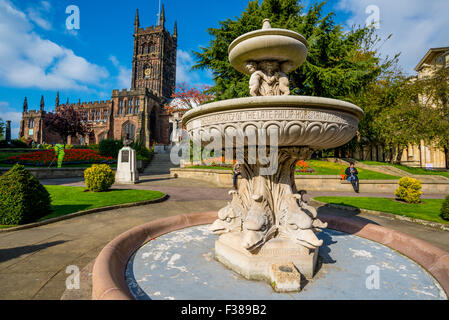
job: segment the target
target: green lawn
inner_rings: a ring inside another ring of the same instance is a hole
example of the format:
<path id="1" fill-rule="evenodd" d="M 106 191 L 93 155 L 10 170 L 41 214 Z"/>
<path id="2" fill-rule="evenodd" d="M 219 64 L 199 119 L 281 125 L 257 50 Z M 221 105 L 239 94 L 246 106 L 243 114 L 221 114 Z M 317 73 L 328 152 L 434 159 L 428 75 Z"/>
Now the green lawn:
<path id="1" fill-rule="evenodd" d="M 307 162 L 310 166 L 315 172 L 309 173 L 296 172 L 295 175 L 338 175 L 344 172 L 347 166 L 331 162 L 316 160 L 308 160 Z M 359 179 L 364 180 L 399 180 L 400 177 L 364 169 L 357 168 L 359 175 Z M 229 167 L 211 166 L 205 166 L 197 165 L 195 166 L 190 166 L 187 168 L 202 169 L 230 170 L 233 169 Z"/>
<path id="2" fill-rule="evenodd" d="M 160 198 L 165 195 L 160 191 L 143 190 L 109 190 L 111 191 L 97 193 L 93 192 L 84 192 L 85 188 L 81 187 L 49 186 L 45 186 L 52 198 L 52 208 L 53 212 L 46 216 L 40 219 L 40 221 L 80 211 L 120 204 L 130 203 L 156 199 Z"/>
<path id="3" fill-rule="evenodd" d="M 92 192 L 84 192 L 85 188 L 81 187 L 51 186 L 45 186 L 51 196 L 52 201 L 51 205 L 53 211 L 39 220 L 40 221 L 81 211 L 97 208 L 115 205 L 158 199 L 164 196 L 164 193 L 158 191 L 146 190 L 128 190 L 122 189 L 116 190 L 112 190 L 105 192 L 96 193 Z M 4 226 L 0 225 L 0 229 L 3 228 L 14 227 L 12 226 Z"/>
<path id="4" fill-rule="evenodd" d="M 358 197 L 316 197 L 315 199 L 322 202 L 350 206 L 363 209 L 372 210 L 383 212 L 391 213 L 403 216 L 435 222 L 446 224 L 449 224 L 449 221 L 443 220 L 440 216 L 441 207 L 444 200 L 442 199 L 424 199 L 421 204 L 409 204 L 396 201 L 394 199 L 382 198 Z"/>
<path id="5" fill-rule="evenodd" d="M 298 172 L 295 174 L 302 175 L 336 175 L 343 174 L 347 167 L 347 166 L 341 164 L 330 162 L 318 160 L 308 160 L 307 162 L 310 166 L 315 172 L 311 173 L 306 173 Z M 382 173 L 376 172 L 369 170 L 365 169 L 357 168 L 359 175 L 359 180 L 396 180 L 400 179 L 400 177 Z"/>
<path id="6" fill-rule="evenodd" d="M 389 165 L 415 175 L 440 175 L 449 178 L 449 172 L 444 172 L 431 170 L 427 170 L 423 168 L 416 168 L 398 164 L 394 164 L 382 162 L 372 161 L 359 161 L 364 164 L 369 165 L 376 165 L 385 166 Z"/>

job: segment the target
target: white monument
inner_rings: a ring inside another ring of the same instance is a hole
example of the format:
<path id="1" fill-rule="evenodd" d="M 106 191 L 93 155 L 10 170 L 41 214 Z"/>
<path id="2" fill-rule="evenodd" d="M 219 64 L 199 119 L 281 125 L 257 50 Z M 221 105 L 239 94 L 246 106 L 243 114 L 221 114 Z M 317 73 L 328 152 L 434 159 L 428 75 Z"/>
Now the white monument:
<path id="1" fill-rule="evenodd" d="M 124 143 L 125 146 L 119 151 L 118 158 L 117 170 L 115 178 L 115 183 L 120 184 L 134 184 L 138 182 L 139 178 L 137 168 L 136 151 L 130 147 L 131 141 L 127 139 Z"/>

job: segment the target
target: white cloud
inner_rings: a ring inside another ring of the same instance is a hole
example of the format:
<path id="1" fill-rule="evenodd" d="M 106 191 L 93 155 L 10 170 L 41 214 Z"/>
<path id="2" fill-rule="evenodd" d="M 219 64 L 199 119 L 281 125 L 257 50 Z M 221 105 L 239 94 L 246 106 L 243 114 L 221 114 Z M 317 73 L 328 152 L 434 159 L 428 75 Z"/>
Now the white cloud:
<path id="1" fill-rule="evenodd" d="M 365 13 L 366 6 L 375 5 L 379 7 L 380 11 L 380 24 L 379 35 L 385 40 L 390 33 L 393 37 L 382 46 L 381 51 L 384 55 L 392 56 L 397 53 L 401 52 L 400 63 L 406 72 L 410 74 L 414 73 L 413 69 L 429 49 L 435 47 L 449 46 L 449 21 L 448 17 L 449 7 L 449 1 L 445 0 L 434 0 L 428 1 L 414 0 L 339 0 L 337 8 L 351 13 L 353 17 L 346 23 L 349 25 L 355 24 L 360 25 L 365 25 L 365 22 L 369 15 Z"/>
<path id="2" fill-rule="evenodd" d="M 82 57 L 76 55 L 73 51 L 41 37 L 33 29 L 25 14 L 13 6 L 9 0 L 0 0 L 0 84 L 9 86 L 25 88 L 32 87 L 44 89 L 67 89 L 88 90 L 87 85 L 98 85 L 104 79 L 108 77 L 107 69 L 89 62 Z"/>
<path id="3" fill-rule="evenodd" d="M 193 66 L 195 62 L 192 56 L 186 51 L 179 49 L 177 53 L 176 79 L 178 83 L 184 82 L 190 84 L 198 81 L 200 76 L 194 72 L 190 71 L 191 67 Z"/>
<path id="4" fill-rule="evenodd" d="M 29 18 L 32 21 L 40 27 L 46 30 L 51 30 L 52 26 L 50 21 L 43 17 L 44 16 L 48 17 L 51 10 L 51 5 L 49 2 L 45 1 L 41 1 L 37 6 L 27 8 L 26 11 Z"/>
<path id="5" fill-rule="evenodd" d="M 129 88 L 131 83 L 132 69 L 126 67 L 120 64 L 118 60 L 115 56 L 111 55 L 109 59 L 113 65 L 117 68 L 118 72 L 117 79 L 116 85 L 117 83 L 117 89 Z"/>

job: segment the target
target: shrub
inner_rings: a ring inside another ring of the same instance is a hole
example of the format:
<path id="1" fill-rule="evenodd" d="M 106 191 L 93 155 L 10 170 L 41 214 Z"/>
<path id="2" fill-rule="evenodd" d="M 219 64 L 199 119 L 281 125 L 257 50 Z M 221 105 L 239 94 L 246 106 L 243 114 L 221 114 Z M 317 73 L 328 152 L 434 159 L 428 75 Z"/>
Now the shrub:
<path id="1" fill-rule="evenodd" d="M 33 222 L 44 216 L 49 214 L 51 210 L 51 200 L 48 192 L 40 182 L 26 170 L 24 166 L 16 164 L 12 169 L 0 177 L 0 224 L 5 225 L 15 225 Z"/>
<path id="2" fill-rule="evenodd" d="M 407 202 L 408 203 L 420 203 L 420 198 L 422 194 L 421 189 L 422 188 L 421 181 L 413 178 L 408 177 L 404 177 L 399 180 L 399 188 L 396 190 L 395 195 L 399 198 Z"/>
<path id="3" fill-rule="evenodd" d="M 152 153 L 149 149 L 145 147 L 143 143 L 139 141 L 135 142 L 130 146 L 135 150 L 136 150 L 136 155 L 139 156 L 140 156 L 140 158 L 144 160 L 148 160 L 151 158 L 152 154 Z"/>
<path id="4" fill-rule="evenodd" d="M 106 164 L 102 164 L 98 165 L 94 164 L 89 168 L 84 171 L 84 176 L 87 189 L 94 192 L 99 192 L 106 191 L 112 186 L 115 181 L 115 177 L 114 173 L 110 167 Z"/>
<path id="5" fill-rule="evenodd" d="M 449 195 L 448 195 L 443 202 L 441 209 L 441 215 L 442 219 L 447 220 L 449 220 Z"/>
<path id="6" fill-rule="evenodd" d="M 106 139 L 101 141 L 99 145 L 99 149 L 100 155 L 107 157 L 110 157 L 117 158 L 120 149 L 124 147 L 122 141 L 110 139 Z"/>

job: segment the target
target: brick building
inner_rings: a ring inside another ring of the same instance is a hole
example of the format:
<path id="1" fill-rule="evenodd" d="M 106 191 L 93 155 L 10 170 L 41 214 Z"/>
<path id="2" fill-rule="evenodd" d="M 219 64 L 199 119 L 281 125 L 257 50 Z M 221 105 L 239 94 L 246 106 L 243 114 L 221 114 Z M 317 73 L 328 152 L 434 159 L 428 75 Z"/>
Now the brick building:
<path id="1" fill-rule="evenodd" d="M 120 139 L 129 134 L 130 138 L 141 141 L 148 147 L 154 142 L 168 144 L 170 140 L 170 130 L 169 115 L 164 111 L 163 107 L 171 97 L 175 86 L 176 68 L 177 34 L 176 21 L 172 36 L 165 27 L 165 16 L 163 5 L 158 25 L 140 29 L 139 14 L 137 9 L 134 26 L 134 43 L 131 88 L 112 91 L 111 99 L 106 101 L 84 102 L 59 104 L 59 92 L 56 97 L 55 110 L 71 105 L 83 114 L 93 129 L 90 135 L 86 137 L 69 137 L 68 144 L 95 144 L 106 138 L 115 139 Z M 43 119 L 46 113 L 44 109 L 44 98 L 42 97 L 39 110 L 28 110 L 28 103 L 26 97 L 23 106 L 23 114 L 20 128 L 19 137 L 31 138 L 37 143 L 54 143 L 61 142 L 61 138 L 45 129 Z"/>

